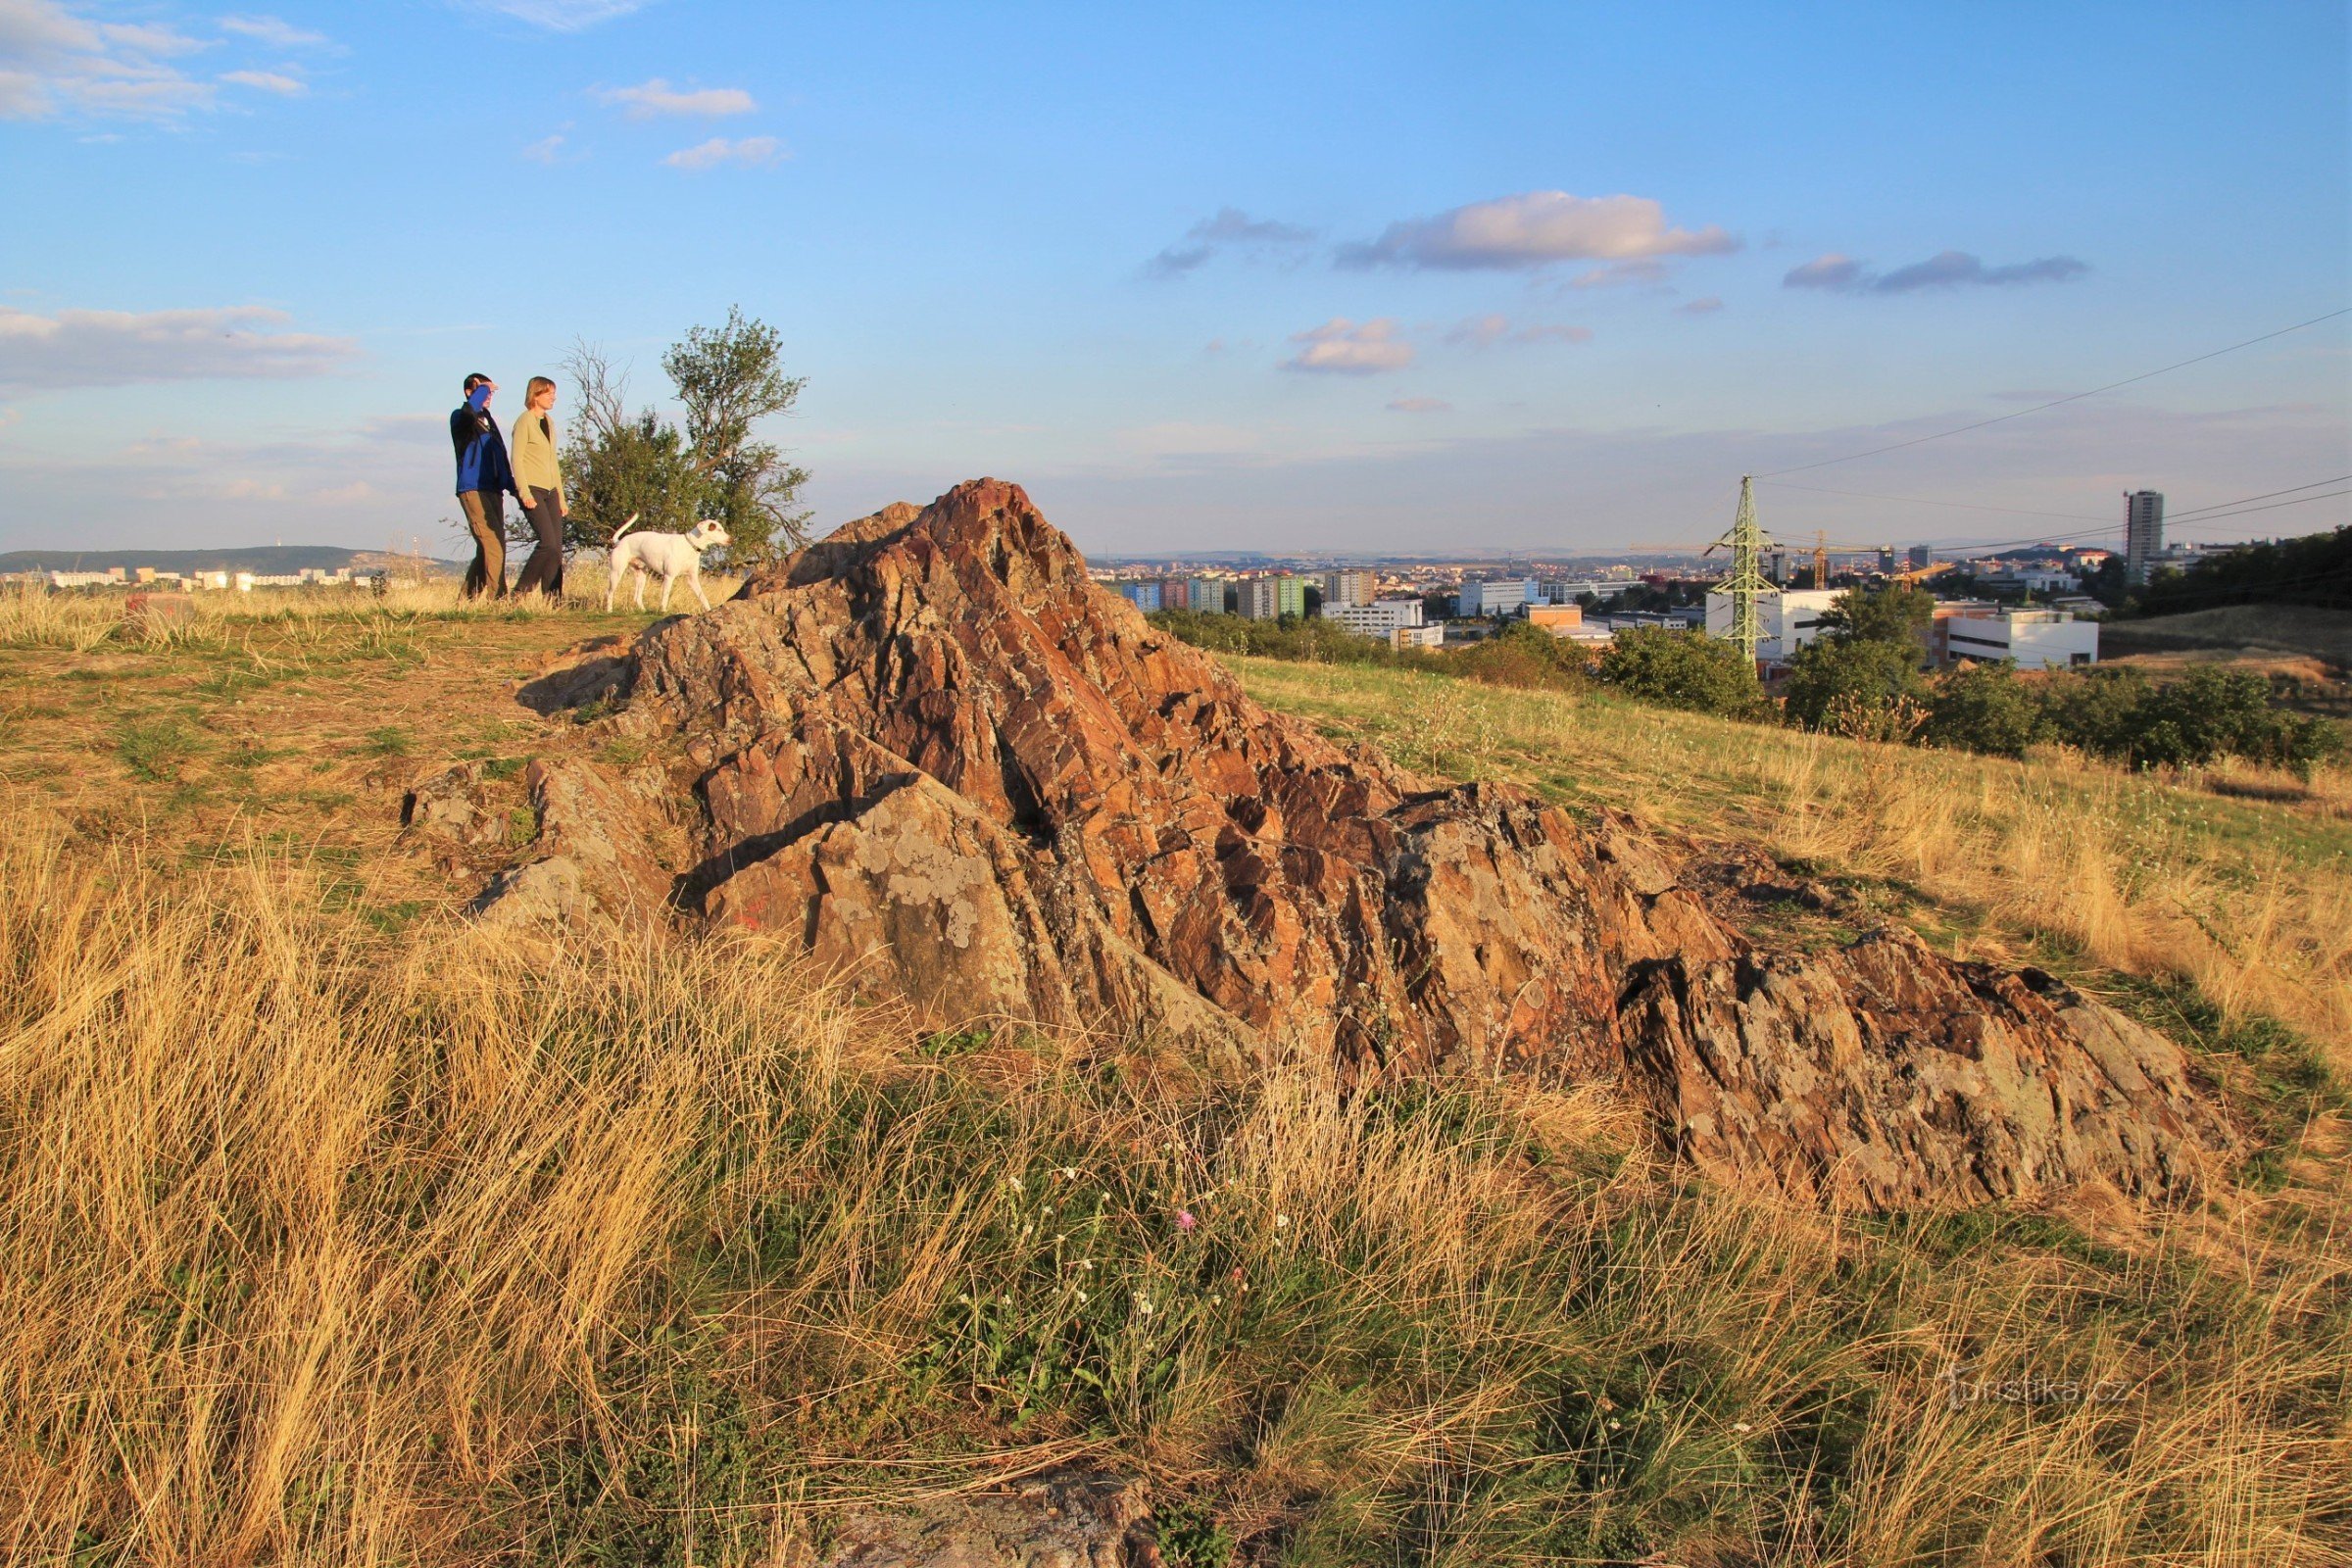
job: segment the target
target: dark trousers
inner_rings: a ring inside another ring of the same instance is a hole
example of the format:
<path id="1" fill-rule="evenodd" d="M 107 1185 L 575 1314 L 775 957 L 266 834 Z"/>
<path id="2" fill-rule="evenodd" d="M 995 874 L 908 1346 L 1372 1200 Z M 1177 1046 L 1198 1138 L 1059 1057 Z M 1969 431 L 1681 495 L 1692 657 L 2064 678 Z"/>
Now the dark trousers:
<path id="1" fill-rule="evenodd" d="M 457 495 L 468 528 L 475 544 L 475 555 L 465 576 L 463 592 L 466 598 L 481 597 L 485 592 L 494 597 L 504 597 L 508 591 L 505 573 L 505 553 L 503 494 L 497 491 L 465 491 Z"/>
<path id="2" fill-rule="evenodd" d="M 552 598 L 561 596 L 563 590 L 564 541 L 563 519 L 556 492 L 523 486 L 523 513 L 534 530 L 536 544 L 516 579 L 514 591 L 517 594 L 539 590 Z"/>

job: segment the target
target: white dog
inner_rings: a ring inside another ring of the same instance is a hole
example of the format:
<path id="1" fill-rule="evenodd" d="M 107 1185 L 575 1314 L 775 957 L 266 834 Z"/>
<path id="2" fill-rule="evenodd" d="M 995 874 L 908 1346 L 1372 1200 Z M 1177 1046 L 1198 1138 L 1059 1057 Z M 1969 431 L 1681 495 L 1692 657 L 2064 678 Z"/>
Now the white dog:
<path id="1" fill-rule="evenodd" d="M 701 519 L 689 533 L 640 533 L 626 539 L 622 537 L 638 519 L 635 514 L 615 531 L 610 547 L 607 611 L 611 610 L 621 576 L 634 570 L 636 608 L 643 610 L 646 577 L 658 575 L 662 578 L 661 610 L 666 612 L 672 586 L 680 576 L 687 578 L 706 612 L 711 607 L 700 584 L 701 558 L 705 551 L 731 543 L 730 536 L 716 519 Z"/>

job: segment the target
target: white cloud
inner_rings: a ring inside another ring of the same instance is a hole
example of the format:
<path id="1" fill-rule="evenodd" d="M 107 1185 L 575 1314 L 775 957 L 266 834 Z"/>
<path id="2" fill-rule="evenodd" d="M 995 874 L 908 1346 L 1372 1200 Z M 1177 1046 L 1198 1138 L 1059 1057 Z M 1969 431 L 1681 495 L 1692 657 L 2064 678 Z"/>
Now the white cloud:
<path id="1" fill-rule="evenodd" d="M 1740 242 L 1717 225 L 1695 230 L 1670 227 L 1657 201 L 1627 195 L 1582 197 L 1561 191 L 1535 191 L 1463 206 L 1428 218 L 1392 223 L 1377 240 L 1341 247 L 1340 264 L 1358 267 L 1385 266 L 1453 270 L 1532 270 L 1570 260 L 1628 261 L 1643 258 L 1719 254 L 1738 249 Z"/>
<path id="2" fill-rule="evenodd" d="M 752 113 L 759 107 L 746 89 L 734 88 L 673 89 L 664 78 L 656 77 L 636 86 L 599 90 L 595 96 L 605 105 L 623 108 L 631 119 L 642 120 L 664 116 L 688 116 L 713 118 Z"/>
<path id="3" fill-rule="evenodd" d="M 98 24 L 55 0 L 0 0 L 0 119 L 40 120 L 63 115 L 169 120 L 212 103 L 216 90 L 212 84 L 189 77 L 170 61 L 207 46 L 166 25 Z"/>
<path id="4" fill-rule="evenodd" d="M 1508 318 L 1497 312 L 1464 319 L 1448 332 L 1447 341 L 1483 349 L 1500 343 L 1527 345 L 1547 342 L 1581 343 L 1592 340 L 1591 328 L 1575 325 L 1533 323 L 1514 326 Z"/>
<path id="5" fill-rule="evenodd" d="M 301 96 L 309 91 L 308 85 L 298 78 L 279 73 L 262 71 L 242 70 L 222 74 L 220 80 L 284 96 Z"/>
<path id="6" fill-rule="evenodd" d="M 565 140 L 562 133 L 550 135 L 525 147 L 520 155 L 524 160 L 551 165 L 558 161 Z"/>
<path id="7" fill-rule="evenodd" d="M 1414 361 L 1414 346 L 1396 339 L 1395 318 L 1381 318 L 1357 324 L 1344 318 L 1335 318 L 1322 325 L 1294 335 L 1290 341 L 1302 346 L 1294 357 L 1281 363 L 1289 370 L 1348 374 L 1369 374 L 1404 368 Z"/>
<path id="8" fill-rule="evenodd" d="M 765 167 L 782 161 L 789 155 L 774 137 L 757 136 L 732 141 L 722 137 L 714 137 L 703 143 L 671 153 L 663 161 L 667 166 L 688 171 L 700 171 L 730 164 L 746 167 Z"/>
<path id="9" fill-rule="evenodd" d="M 1689 317 L 1697 317 L 1714 314 L 1724 309 L 1724 303 L 1720 297 L 1707 296 L 1690 300 L 1674 308 L 1674 314 Z"/>
<path id="10" fill-rule="evenodd" d="M 273 330 L 289 318 L 283 312 L 254 306 L 138 313 L 68 310 L 46 317 L 0 306 L 0 386 L 20 391 L 214 378 L 289 378 L 321 375 L 339 368 L 359 352 L 350 339 Z"/>
<path id="11" fill-rule="evenodd" d="M 263 15 L 242 16 L 233 15 L 220 18 L 219 25 L 224 30 L 278 49 L 324 48 L 331 44 L 324 34 L 295 26 L 274 16 Z"/>
<path id="12" fill-rule="evenodd" d="M 513 18 L 556 31 L 579 30 L 643 9 L 646 0 L 492 0 L 493 8 Z"/>
<path id="13" fill-rule="evenodd" d="M 1389 411 L 1406 414 L 1420 414 L 1449 412 L 1453 406 L 1445 400 L 1429 397 L 1409 397 L 1395 400 L 1385 405 Z"/>
<path id="14" fill-rule="evenodd" d="M 1988 267 L 1974 254 L 1948 249 L 1930 258 L 1882 274 L 1870 271 L 1863 263 L 1838 253 L 1829 253 L 1789 270 L 1783 278 L 1784 287 L 1849 293 L 1896 293 L 1979 286 L 2002 287 L 2042 282 L 2069 282 L 2088 273 L 2088 265 L 2071 256 L 2057 255 L 2026 262 Z"/>

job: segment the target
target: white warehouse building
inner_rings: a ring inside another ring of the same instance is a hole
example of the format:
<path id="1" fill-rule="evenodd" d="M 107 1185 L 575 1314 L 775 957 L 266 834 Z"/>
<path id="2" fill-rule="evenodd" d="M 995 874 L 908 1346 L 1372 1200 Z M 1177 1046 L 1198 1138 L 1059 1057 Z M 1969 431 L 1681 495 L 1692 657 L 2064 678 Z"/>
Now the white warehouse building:
<path id="1" fill-rule="evenodd" d="M 1935 634 L 1940 663 L 1954 663 L 1963 660 L 1985 662 L 2014 661 L 2020 669 L 2065 668 L 2094 664 L 2098 658 L 2099 622 L 2077 619 L 2066 611 L 2015 609 L 1988 614 L 1952 616 L 1936 621 Z"/>
<path id="2" fill-rule="evenodd" d="M 1762 660 L 1787 660 L 1799 648 L 1820 639 L 1825 618 L 1842 591 L 1832 589 L 1788 590 L 1758 596 L 1757 608 L 1760 638 L 1756 654 Z M 1733 619 L 1730 593 L 1712 589 L 1706 597 L 1706 633 L 1713 638 L 1729 638 Z"/>
<path id="3" fill-rule="evenodd" d="M 1320 611 L 1321 617 L 1339 624 L 1355 634 L 1393 642 L 1396 631 L 1402 628 L 1421 626 L 1424 622 L 1424 605 L 1419 599 L 1396 599 L 1365 604 L 1335 604 L 1326 600 Z"/>

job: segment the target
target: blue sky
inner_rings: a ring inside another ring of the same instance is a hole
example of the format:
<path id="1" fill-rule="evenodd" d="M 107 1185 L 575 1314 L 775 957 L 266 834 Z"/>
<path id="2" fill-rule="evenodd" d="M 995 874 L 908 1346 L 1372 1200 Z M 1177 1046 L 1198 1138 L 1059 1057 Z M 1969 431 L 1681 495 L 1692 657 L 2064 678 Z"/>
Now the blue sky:
<path id="1" fill-rule="evenodd" d="M 2340 4 L 1255 6 L 808 6 L 572 0 L 213 9 L 168 1 L 0 1 L 0 547 L 402 541 L 455 554 L 444 419 L 465 371 L 487 369 L 514 391 L 583 336 L 631 365 L 640 401 L 661 399 L 661 346 L 737 304 L 779 328 L 808 393 L 775 433 L 814 474 L 808 500 L 826 524 L 984 472 L 1017 480 L 1089 550 L 1596 548 L 1709 539 L 1728 522 L 1738 479 L 1984 418 L 2169 364 L 2350 305 L 2346 10 Z M 2346 321 L 2343 317 L 2203 365 L 1983 431 L 1788 478 L 1899 501 L 1760 486 L 1766 524 L 1790 537 L 1957 541 L 2097 528 L 2128 486 L 2165 489 L 2176 512 L 2352 472 Z M 2212 538 L 2330 526 L 2348 514 L 2338 498 L 2212 524 Z"/>

